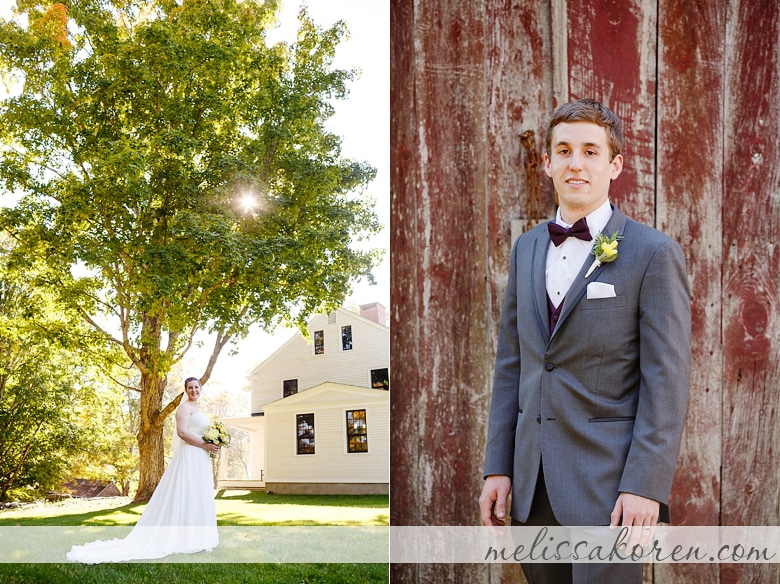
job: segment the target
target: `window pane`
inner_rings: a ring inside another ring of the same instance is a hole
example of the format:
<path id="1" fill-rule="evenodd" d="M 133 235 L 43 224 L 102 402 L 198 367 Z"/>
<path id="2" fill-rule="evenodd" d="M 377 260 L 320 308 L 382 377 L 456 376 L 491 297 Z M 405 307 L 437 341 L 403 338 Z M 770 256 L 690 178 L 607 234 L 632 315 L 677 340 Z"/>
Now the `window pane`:
<path id="1" fill-rule="evenodd" d="M 287 397 L 294 394 L 298 393 L 298 379 L 293 379 L 291 380 L 283 380 L 283 397 Z"/>
<path id="2" fill-rule="evenodd" d="M 297 454 L 315 454 L 314 413 L 308 414 L 299 414 L 296 416 L 297 426 Z"/>
<path id="3" fill-rule="evenodd" d="M 315 354 L 324 354 L 324 331 L 320 330 L 314 332 L 314 336 Z"/>
<path id="4" fill-rule="evenodd" d="M 347 411 L 346 415 L 348 450 L 349 453 L 360 452 L 368 452 L 367 438 L 366 409 L 361 410 Z"/>
<path id="5" fill-rule="evenodd" d="M 367 443 L 367 436 L 354 436 L 349 439 L 349 445 L 348 452 L 352 453 L 359 452 L 368 452 Z"/>
<path id="6" fill-rule="evenodd" d="M 380 389 L 389 390 L 389 379 L 388 368 L 382 369 L 371 370 L 371 382 L 372 388 Z"/>
<path id="7" fill-rule="evenodd" d="M 347 326 L 342 326 L 342 350 L 352 350 L 352 336 L 351 325 Z"/>

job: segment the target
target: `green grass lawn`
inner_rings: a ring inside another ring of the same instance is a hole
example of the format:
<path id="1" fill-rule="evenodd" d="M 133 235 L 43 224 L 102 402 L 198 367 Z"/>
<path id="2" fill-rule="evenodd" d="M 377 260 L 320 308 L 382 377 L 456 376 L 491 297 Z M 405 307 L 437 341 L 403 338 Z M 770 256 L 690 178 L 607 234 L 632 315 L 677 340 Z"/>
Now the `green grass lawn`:
<path id="1" fill-rule="evenodd" d="M 125 563 L 88 566 L 77 564 L 0 564 L 0 582 L 6 584 L 35 583 L 80 584 L 148 582 L 169 584 L 177 582 L 218 584 L 241 583 L 317 584 L 386 583 L 390 577 L 387 564 L 186 564 Z M 353 525 L 380 526 L 389 524 L 389 498 L 385 496 L 339 496 L 269 495 L 263 492 L 235 491 L 219 491 L 216 498 L 218 526 L 349 526 Z M 134 525 L 146 506 L 142 504 L 133 504 L 124 498 L 107 501 L 65 501 L 60 503 L 31 506 L 18 510 L 0 512 L 0 526 L 23 526 Z"/>
<path id="2" fill-rule="evenodd" d="M 357 525 L 380 526 L 389 524 L 389 508 L 388 497 L 384 495 L 348 496 L 326 495 L 271 495 L 257 491 L 225 491 L 217 492 L 216 501 L 218 526 L 278 526 Z M 49 503 L 0 512 L 0 526 L 16 525 L 37 526 L 114 525 L 134 525 L 145 508 L 145 504 L 133 504 L 127 499 L 117 498 L 106 501 L 83 501 L 72 499 L 57 503 Z"/>

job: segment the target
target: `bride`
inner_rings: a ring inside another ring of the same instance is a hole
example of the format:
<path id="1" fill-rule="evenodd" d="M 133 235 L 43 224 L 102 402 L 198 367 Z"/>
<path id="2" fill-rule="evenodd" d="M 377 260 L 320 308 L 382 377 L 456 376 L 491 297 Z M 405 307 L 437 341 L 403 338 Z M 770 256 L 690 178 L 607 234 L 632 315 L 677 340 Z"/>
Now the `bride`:
<path id="1" fill-rule="evenodd" d="M 200 380 L 191 376 L 185 382 L 186 399 L 176 410 L 176 430 L 172 442 L 174 454 L 145 510 L 130 534 L 123 539 L 101 540 L 73 547 L 67 555 L 67 560 L 92 564 L 97 563 L 160 558 L 175 553 L 191 553 L 211 550 L 218 545 L 212 471 L 209 454 L 218 452 L 219 446 L 205 442 L 202 437 L 210 419 L 197 408 L 201 391 Z"/>

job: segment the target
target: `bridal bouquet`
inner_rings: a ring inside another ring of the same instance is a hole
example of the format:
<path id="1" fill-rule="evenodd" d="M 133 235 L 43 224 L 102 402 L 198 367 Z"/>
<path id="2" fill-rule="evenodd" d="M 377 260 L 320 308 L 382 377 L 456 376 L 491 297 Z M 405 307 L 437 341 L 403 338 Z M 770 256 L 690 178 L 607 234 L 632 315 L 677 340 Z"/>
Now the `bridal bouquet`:
<path id="1" fill-rule="evenodd" d="M 206 442 L 219 445 L 220 447 L 224 446 L 229 447 L 231 439 L 231 436 L 225 425 L 221 422 L 215 421 L 206 429 L 202 438 Z M 216 454 L 210 453 L 210 458 L 216 458 Z"/>

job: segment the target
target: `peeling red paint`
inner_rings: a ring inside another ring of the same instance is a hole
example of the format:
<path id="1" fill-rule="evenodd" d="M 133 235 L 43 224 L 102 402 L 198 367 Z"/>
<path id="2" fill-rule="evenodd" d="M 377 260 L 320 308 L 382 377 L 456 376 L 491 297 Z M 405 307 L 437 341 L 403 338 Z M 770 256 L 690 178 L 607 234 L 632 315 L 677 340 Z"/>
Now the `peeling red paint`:
<path id="1" fill-rule="evenodd" d="M 780 401 L 780 261 L 775 234 L 780 227 L 780 101 L 780 4 L 766 1 L 643 0 L 567 0 L 569 97 L 596 97 L 614 107 L 625 123 L 625 171 L 612 187 L 612 199 L 633 218 L 657 226 L 680 242 L 686 255 L 692 294 L 693 369 L 689 412 L 671 499 L 673 522 L 679 525 L 778 525 L 780 481 L 774 461 L 780 459 L 780 426 L 776 406 Z M 512 220 L 535 220 L 534 174 L 539 178 L 539 221 L 553 214 L 551 185 L 540 168 L 525 164 L 542 151 L 541 137 L 554 100 L 550 0 L 492 0 L 470 3 L 451 0 L 393 0 L 392 5 L 392 217 L 392 468 L 391 521 L 396 524 L 476 524 L 490 379 L 500 305 L 508 268 Z M 647 583 L 778 582 L 780 565 L 657 564 L 645 573 Z M 518 568 L 393 566 L 391 582 L 474 582 L 515 581 Z"/>
<path id="2" fill-rule="evenodd" d="M 647 224 L 655 225 L 654 207 L 655 193 L 654 177 L 655 119 L 655 58 L 656 36 L 648 32 L 656 29 L 656 5 L 639 0 L 568 0 L 567 5 L 569 27 L 568 46 L 569 70 L 569 91 L 571 99 L 590 97 L 600 100 L 612 108 L 623 121 L 624 131 L 624 171 L 610 188 L 610 198 L 632 217 Z"/>

